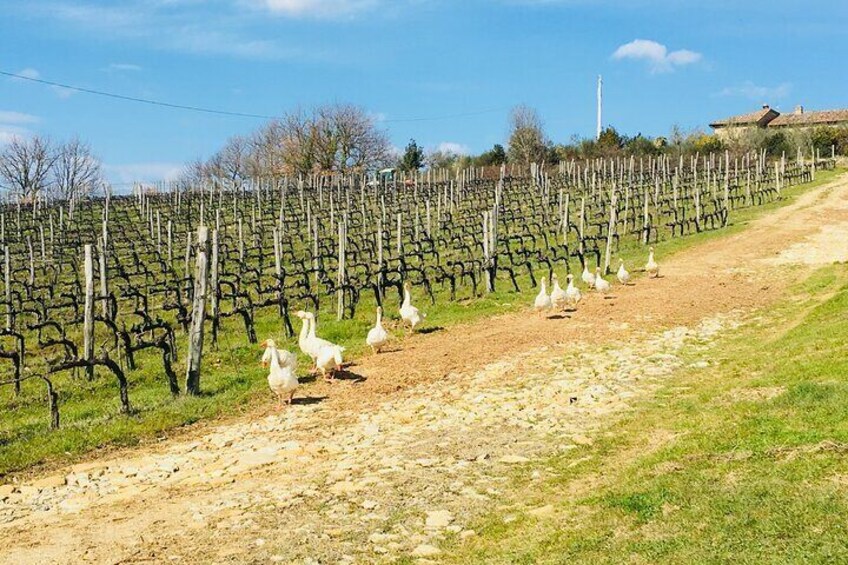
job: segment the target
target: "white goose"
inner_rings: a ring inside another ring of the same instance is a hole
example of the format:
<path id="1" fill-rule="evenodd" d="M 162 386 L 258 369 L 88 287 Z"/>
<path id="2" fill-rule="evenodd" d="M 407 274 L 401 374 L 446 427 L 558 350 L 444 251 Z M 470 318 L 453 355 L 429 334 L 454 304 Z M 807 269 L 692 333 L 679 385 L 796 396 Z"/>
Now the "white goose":
<path id="1" fill-rule="evenodd" d="M 302 311 L 295 312 L 295 316 L 301 319 L 302 323 L 298 338 L 298 344 L 301 351 L 312 358 L 314 363 L 314 358 L 310 352 L 309 347 L 309 337 L 310 323 L 306 312 Z"/>
<path id="2" fill-rule="evenodd" d="M 578 288 L 574 286 L 572 273 L 567 275 L 568 282 L 567 287 L 565 291 L 566 298 L 566 302 L 570 307 L 575 308 L 582 298 L 582 294 Z"/>
<path id="3" fill-rule="evenodd" d="M 336 372 L 341 370 L 343 361 L 342 354 L 344 348 L 336 345 L 323 346 L 318 350 L 316 360 L 316 368 L 323 378 L 327 380 L 332 380 Z"/>
<path id="4" fill-rule="evenodd" d="M 299 386 L 299 382 L 295 371 L 296 361 L 296 357 L 288 351 L 279 352 L 273 340 L 267 339 L 261 345 L 265 350 L 261 362 L 263 367 L 268 367 L 270 364 L 270 371 L 267 379 L 270 388 L 277 396 L 279 408 L 282 408 L 284 398 L 286 397 L 286 403 L 290 405 L 295 392 Z M 285 365 L 281 364 L 281 359 L 288 359 L 295 358 L 295 365 Z"/>
<path id="5" fill-rule="evenodd" d="M 550 298 L 552 305 L 555 309 L 560 309 L 567 303 L 567 296 L 565 291 L 560 287 L 557 274 L 555 272 L 552 277 L 553 283 Z"/>
<path id="6" fill-rule="evenodd" d="M 596 267 L 595 280 L 594 288 L 603 295 L 607 295 L 611 290 L 611 284 L 603 278 L 600 267 Z"/>
<path id="7" fill-rule="evenodd" d="M 426 314 L 421 314 L 418 308 L 412 305 L 411 300 L 410 283 L 406 282 L 403 287 L 404 291 L 404 299 L 399 311 L 401 318 L 405 324 L 409 326 L 411 332 L 414 332 L 416 327 L 426 318 Z"/>
<path id="8" fill-rule="evenodd" d="M 289 351 L 278 349 L 273 339 L 268 339 L 259 344 L 265 350 L 261 360 L 262 364 L 267 367 L 272 360 L 272 356 L 276 356 L 278 364 L 282 367 L 286 368 L 296 369 L 297 363 L 297 356 Z"/>
<path id="9" fill-rule="evenodd" d="M 536 297 L 534 303 L 534 309 L 538 312 L 543 314 L 552 308 L 552 302 L 550 297 L 547 293 L 546 286 L 546 279 L 542 277 L 540 291 Z"/>
<path id="10" fill-rule="evenodd" d="M 630 280 L 630 275 L 628 271 L 624 268 L 624 262 L 622 258 L 619 259 L 620 263 L 617 273 L 617 277 L 619 281 L 622 285 L 627 285 Z"/>
<path id="11" fill-rule="evenodd" d="M 327 372 L 331 373 L 340 369 L 343 362 L 342 353 L 345 348 L 323 339 L 316 337 L 316 324 L 314 315 L 311 312 L 299 311 L 295 315 L 304 321 L 304 326 L 308 328 L 305 339 L 298 339 L 302 350 L 313 359 L 314 367 L 320 372 L 323 377 L 327 378 Z M 302 338 L 305 330 L 301 329 L 301 338 Z"/>
<path id="12" fill-rule="evenodd" d="M 588 268 L 588 265 L 584 263 L 584 269 L 581 278 L 584 283 L 590 288 L 594 288 L 595 282 L 595 275 L 590 272 Z"/>
<path id="13" fill-rule="evenodd" d="M 654 255 L 654 248 L 650 246 L 648 260 L 645 266 L 645 270 L 649 276 L 655 278 L 659 276 L 659 266 L 655 260 Z"/>
<path id="14" fill-rule="evenodd" d="M 379 353 L 381 349 L 387 342 L 389 337 L 387 332 L 382 325 L 382 307 L 377 306 L 377 312 L 376 323 L 374 327 L 369 330 L 366 339 L 366 344 L 369 345 L 374 353 Z"/>

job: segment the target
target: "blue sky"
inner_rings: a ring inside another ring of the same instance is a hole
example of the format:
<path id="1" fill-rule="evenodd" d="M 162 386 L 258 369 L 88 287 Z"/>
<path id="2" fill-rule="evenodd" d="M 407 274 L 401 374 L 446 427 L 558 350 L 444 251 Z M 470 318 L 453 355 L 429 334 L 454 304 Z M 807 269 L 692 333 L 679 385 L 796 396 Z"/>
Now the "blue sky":
<path id="1" fill-rule="evenodd" d="M 595 128 L 595 76 L 604 74 L 606 123 L 625 133 L 665 134 L 674 125 L 705 128 L 712 119 L 756 109 L 764 101 L 783 111 L 800 104 L 811 109 L 848 108 L 845 32 L 848 27 L 848 1 L 808 3 L 784 0 L 711 0 L 327 0 L 98 0 L 1 1 L 0 70 L 124 95 L 239 112 L 274 115 L 320 103 L 340 101 L 361 104 L 381 122 L 399 148 L 412 137 L 428 148 L 446 145 L 477 153 L 505 140 L 508 109 L 520 102 L 538 108 L 551 139 L 566 142 L 572 135 L 591 136 Z M 42 133 L 61 140 L 77 135 L 91 143 L 113 181 L 152 180 L 173 176 L 184 162 L 213 153 L 231 135 L 251 132 L 260 120 L 200 114 L 117 101 L 0 76 L 0 144 L 11 136 Z"/>

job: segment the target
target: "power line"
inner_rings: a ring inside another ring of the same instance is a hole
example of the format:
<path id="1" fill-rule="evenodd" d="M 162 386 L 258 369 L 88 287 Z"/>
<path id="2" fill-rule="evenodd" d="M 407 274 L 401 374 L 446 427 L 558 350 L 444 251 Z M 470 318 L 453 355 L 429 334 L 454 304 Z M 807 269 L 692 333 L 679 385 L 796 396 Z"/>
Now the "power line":
<path id="1" fill-rule="evenodd" d="M 172 103 L 149 99 L 130 96 L 99 90 L 75 86 L 0 70 L 0 75 L 12 78 L 88 94 L 106 97 L 123 101 L 139 103 L 155 106 L 217 115 L 268 120 L 281 119 L 281 116 L 277 116 L 243 112 L 229 111 L 198 106 Z M 420 122 L 455 119 L 480 115 L 504 110 L 506 107 L 500 107 L 464 113 L 433 117 L 400 118 L 379 120 L 384 123 Z"/>
<path id="2" fill-rule="evenodd" d="M 32 82 L 61 88 L 83 93 L 107 97 L 120 100 L 176 109 L 212 114 L 239 117 L 244 117 L 262 119 L 275 119 L 279 117 L 266 115 L 220 110 L 188 105 L 177 104 L 148 99 L 129 96 L 97 90 L 74 86 L 27 76 L 0 70 L 0 75 Z"/>

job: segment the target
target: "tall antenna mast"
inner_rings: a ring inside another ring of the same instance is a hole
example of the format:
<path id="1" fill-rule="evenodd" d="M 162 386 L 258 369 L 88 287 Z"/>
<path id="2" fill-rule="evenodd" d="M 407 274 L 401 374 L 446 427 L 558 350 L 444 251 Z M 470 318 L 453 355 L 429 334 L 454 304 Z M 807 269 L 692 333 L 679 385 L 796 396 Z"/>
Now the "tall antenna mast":
<path id="1" fill-rule="evenodd" d="M 603 80 L 601 75 L 598 76 L 597 99 L 597 126 L 596 139 L 600 139 L 601 134 L 602 130 L 602 115 L 603 93 Z"/>

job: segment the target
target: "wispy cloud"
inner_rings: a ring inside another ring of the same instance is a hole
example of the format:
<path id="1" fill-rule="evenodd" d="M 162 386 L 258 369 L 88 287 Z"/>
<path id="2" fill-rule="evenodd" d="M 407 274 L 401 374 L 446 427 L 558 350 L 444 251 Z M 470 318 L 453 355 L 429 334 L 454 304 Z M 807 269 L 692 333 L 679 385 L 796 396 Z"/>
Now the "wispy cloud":
<path id="1" fill-rule="evenodd" d="M 5 124 L 23 125 L 24 124 L 34 124 L 39 122 L 41 119 L 36 116 L 20 112 L 12 111 L 4 111 L 0 110 L 0 123 Z"/>
<path id="2" fill-rule="evenodd" d="M 14 139 L 31 135 L 32 131 L 27 127 L 38 123 L 42 120 L 38 117 L 30 114 L 14 111 L 6 111 L 0 110 L 0 145 L 4 145 Z"/>
<path id="3" fill-rule="evenodd" d="M 768 86 L 758 85 L 749 80 L 740 85 L 727 87 L 716 93 L 717 96 L 728 97 L 743 97 L 751 100 L 764 101 L 772 99 L 780 99 L 785 98 L 790 94 L 792 87 L 791 83 L 785 82 L 775 86 Z"/>
<path id="4" fill-rule="evenodd" d="M 637 39 L 618 47 L 612 55 L 613 60 L 621 60 L 626 59 L 647 61 L 652 73 L 670 72 L 678 68 L 696 63 L 703 58 L 701 54 L 694 51 L 683 49 L 669 52 L 666 46 L 653 40 Z"/>
<path id="5" fill-rule="evenodd" d="M 442 153 L 448 153 L 458 155 L 466 155 L 470 154 L 470 149 L 468 146 L 455 142 L 451 142 L 447 141 L 441 143 L 437 145 L 436 150 Z"/>
<path id="6" fill-rule="evenodd" d="M 137 72 L 142 70 L 141 66 L 135 64 L 123 63 L 111 63 L 102 69 L 103 71 L 108 72 Z"/>
<path id="7" fill-rule="evenodd" d="M 7 80 L 14 82 L 30 82 L 25 79 L 41 79 L 41 73 L 37 70 L 33 68 L 26 68 L 17 72 L 15 77 L 11 77 Z M 66 99 L 72 97 L 76 92 L 73 90 L 57 86 L 48 86 L 47 88 L 56 95 L 59 99 Z"/>
<path id="8" fill-rule="evenodd" d="M 19 8 L 28 17 L 54 23 L 74 33 L 87 33 L 106 40 L 141 42 L 156 49 L 192 54 L 219 55 L 258 59 L 277 59 L 316 56 L 316 50 L 308 51 L 299 47 L 286 47 L 274 39 L 257 38 L 250 24 L 253 20 L 245 17 L 243 0 L 231 0 L 209 3 L 193 0 L 132 0 L 112 5 L 102 5 L 86 0 L 58 0 L 48 3 L 32 3 Z M 113 72 L 137 70 L 137 65 L 114 63 L 106 68 Z"/>
<path id="9" fill-rule="evenodd" d="M 103 169 L 106 176 L 111 182 L 124 185 L 136 182 L 151 182 L 176 180 L 182 172 L 185 166 L 183 163 L 165 162 L 143 162 L 139 163 L 113 164 L 104 164 Z"/>
<path id="10" fill-rule="evenodd" d="M 381 2 L 377 0 L 252 0 L 251 2 L 254 6 L 276 15 L 297 18 L 343 18 L 355 15 L 377 7 Z"/>
<path id="11" fill-rule="evenodd" d="M 369 112 L 369 117 L 376 123 L 381 123 L 385 122 L 388 118 L 387 114 L 383 112 Z"/>
<path id="12" fill-rule="evenodd" d="M 39 71 L 33 68 L 26 68 L 15 73 L 21 77 L 33 79 L 38 79 L 41 75 Z M 12 77 L 10 80 L 18 82 L 22 81 L 25 79 Z"/>
<path id="13" fill-rule="evenodd" d="M 64 100 L 69 98 L 75 94 L 76 94 L 76 91 L 71 89 L 58 86 L 50 86 L 51 91 L 59 98 Z"/>

